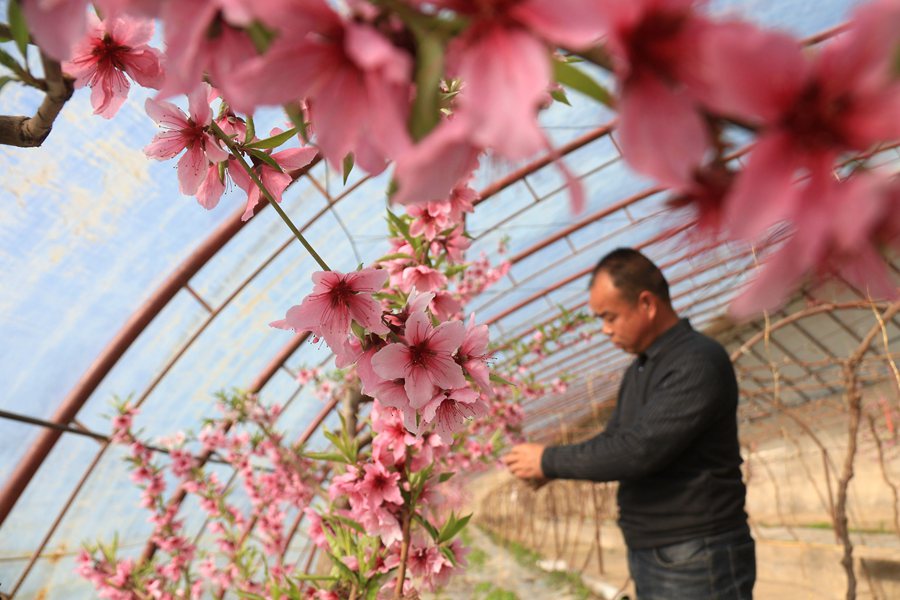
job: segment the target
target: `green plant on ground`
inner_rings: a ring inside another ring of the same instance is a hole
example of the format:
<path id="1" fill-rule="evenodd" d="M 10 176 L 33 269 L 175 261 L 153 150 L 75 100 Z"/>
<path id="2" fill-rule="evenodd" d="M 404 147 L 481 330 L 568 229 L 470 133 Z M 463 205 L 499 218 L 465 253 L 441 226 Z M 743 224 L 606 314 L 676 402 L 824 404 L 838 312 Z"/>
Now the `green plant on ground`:
<path id="1" fill-rule="evenodd" d="M 536 563 L 542 558 L 541 554 L 515 541 L 506 539 L 486 527 L 479 525 L 479 529 L 488 536 L 491 541 L 507 550 L 520 565 L 533 570 L 537 570 Z M 596 597 L 584 583 L 580 574 L 574 571 L 551 571 L 544 576 L 555 588 L 564 587 L 578 600 L 589 600 Z"/>
<path id="2" fill-rule="evenodd" d="M 485 566 L 487 559 L 487 553 L 479 547 L 473 547 L 471 551 L 467 556 L 466 559 L 470 568 L 474 570 L 480 570 Z"/>
<path id="3" fill-rule="evenodd" d="M 519 596 L 514 593 L 514 592 L 497 587 L 490 582 L 485 581 L 478 584 L 474 590 L 476 594 L 475 598 L 483 600 L 519 600 Z"/>

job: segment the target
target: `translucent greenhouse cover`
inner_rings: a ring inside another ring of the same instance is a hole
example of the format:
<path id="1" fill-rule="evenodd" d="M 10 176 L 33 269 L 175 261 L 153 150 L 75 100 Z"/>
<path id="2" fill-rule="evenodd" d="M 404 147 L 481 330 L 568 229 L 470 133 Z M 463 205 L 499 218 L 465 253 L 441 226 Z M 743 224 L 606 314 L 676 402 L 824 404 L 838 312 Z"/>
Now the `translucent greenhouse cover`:
<path id="1" fill-rule="evenodd" d="M 234 189 L 210 212 L 179 192 L 173 161 L 155 162 L 141 152 L 157 130 L 142 108 L 149 91 L 138 88 L 111 122 L 92 115 L 87 92 L 78 92 L 66 106 L 42 149 L 0 148 L 3 210 L 0 214 L 0 378 L 4 383 L 0 410 L 46 421 L 129 319 L 211 233 L 243 210 L 244 196 Z M 151 438 L 193 428 L 213 412 L 215 391 L 248 387 L 292 336 L 267 326 L 311 290 L 310 274 L 318 268 L 270 208 L 250 220 L 168 303 L 118 361 L 76 416 L 77 426 L 105 435 L 113 397 L 146 398 L 137 425 Z M 491 324 L 492 339 L 504 339 L 584 300 L 586 276 L 580 276 L 610 247 L 641 244 L 680 222 L 665 206 L 665 194 L 652 194 L 560 239 L 552 238 L 572 224 L 646 190 L 652 185 L 626 169 L 610 135 L 598 135 L 565 157 L 566 164 L 583 180 L 588 197 L 584 214 L 573 216 L 559 171 L 552 163 L 529 171 L 481 203 L 466 224 L 475 239 L 469 256 L 487 255 L 499 263 L 498 243 L 507 238 L 510 257 L 549 239 L 553 242 L 515 263 L 507 276 L 469 306 Z M 49 454 L 0 530 L 0 592 L 17 582 L 58 516 L 60 521 L 16 597 L 91 598 L 90 585 L 74 575 L 74 557 L 82 542 L 119 535 L 120 548 L 139 553 L 151 531 L 118 447 L 98 455 L 101 444 L 93 438 L 67 431 Z M 355 171 L 344 185 L 341 176 L 320 162 L 285 193 L 283 207 L 297 224 L 308 223 L 306 236 L 335 270 L 351 270 L 386 253 L 385 194 L 389 175 L 367 178 Z M 806 37 L 840 24 L 854 3 L 840 0 L 713 2 L 716 11 L 735 12 Z M 284 402 L 296 395 L 279 425 L 290 433 L 302 432 L 322 408 L 322 401 L 297 386 L 293 373 L 329 360 L 327 349 L 307 343 L 300 346 L 260 391 L 264 400 Z M 673 261 L 668 276 L 677 279 L 682 271 L 705 296 L 718 295 L 714 309 L 693 303 L 701 325 L 720 313 L 738 276 L 726 276 L 733 263 L 702 258 L 678 261 L 687 251 L 683 240 L 649 245 L 646 252 L 659 262 Z M 558 148 L 608 126 L 613 114 L 571 92 L 571 107 L 556 103 L 541 118 Z M 4 418 L 0 420 L 0 478 L 5 483 L 43 428 Z M 2 114 L 32 114 L 40 97 L 10 84 L 0 92 Z M 483 190 L 529 166 L 484 159 L 472 187 Z M 199 526 L 200 513 L 188 504 L 182 510 L 189 522 Z M 272 126 L 282 125 L 274 112 L 262 116 Z"/>

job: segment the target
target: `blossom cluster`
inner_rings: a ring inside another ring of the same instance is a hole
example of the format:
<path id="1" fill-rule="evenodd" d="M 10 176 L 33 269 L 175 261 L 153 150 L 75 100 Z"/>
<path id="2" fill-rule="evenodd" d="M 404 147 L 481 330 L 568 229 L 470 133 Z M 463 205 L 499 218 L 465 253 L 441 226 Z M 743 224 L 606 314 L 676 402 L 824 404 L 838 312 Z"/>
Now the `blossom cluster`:
<path id="1" fill-rule="evenodd" d="M 132 481 L 142 489 L 141 506 L 148 511 L 153 530 L 147 545 L 152 557 L 122 556 L 116 543 L 89 545 L 82 549 L 77 559 L 79 574 L 93 583 L 99 597 L 117 600 L 197 598 L 230 590 L 273 597 L 273 588 L 285 584 L 298 567 L 284 560 L 290 537 L 289 516 L 308 506 L 324 475 L 323 470 L 284 440 L 284 436 L 273 427 L 281 411 L 278 405 L 265 407 L 252 394 L 219 394 L 221 417 L 208 420 L 197 434 L 180 432 L 151 444 L 141 440 L 133 422 L 139 411 L 128 402 L 121 403 L 113 420 L 113 441 L 130 449 L 129 464 Z M 180 497 L 192 495 L 210 523 L 211 542 L 201 548 L 178 516 Z M 206 467 L 211 460 L 234 468 L 239 484 L 221 481 L 215 471 Z M 237 500 L 232 496 L 238 484 L 246 500 Z"/>
<path id="2" fill-rule="evenodd" d="M 895 60 L 900 39 L 900 1 L 875 0 L 857 8 L 844 31 L 812 52 L 787 33 L 766 29 L 731 15 L 713 15 L 697 0 L 637 0 L 631 3 L 566 0 L 393 2 L 361 0 L 338 5 L 322 0 L 251 2 L 247 0 L 95 0 L 103 22 L 87 12 L 88 0 L 23 3 L 32 36 L 48 54 L 62 60 L 78 86 L 89 85 L 96 111 L 109 118 L 121 104 L 132 80 L 161 91 L 146 109 L 166 129 L 146 150 L 160 160 L 187 150 L 178 163 L 181 189 L 208 207 L 214 206 L 230 178 L 249 195 L 246 218 L 260 199 L 260 184 L 277 200 L 295 172 L 319 154 L 339 170 L 354 164 L 373 175 L 393 164 L 392 200 L 416 206 L 417 225 L 430 241 L 444 228 L 447 210 L 428 203 L 444 203 L 471 174 L 483 153 L 514 161 L 552 150 L 537 117 L 560 83 L 584 82 L 587 74 L 568 60 L 579 55 L 611 71 L 617 83 L 616 97 L 595 82 L 577 87 L 618 110 L 617 142 L 628 165 L 672 190 L 674 206 L 693 206 L 700 228 L 770 249 L 770 257 L 757 282 L 734 306 L 738 314 L 772 306 L 811 270 L 837 271 L 875 296 L 895 292 L 879 254 L 900 240 L 900 187 L 892 174 L 868 165 L 866 158 L 896 144 L 900 135 L 900 89 Z M 244 124 L 258 107 L 284 105 L 301 147 L 271 152 L 293 136 L 256 139 L 250 127 L 241 133 L 225 124 Z M 442 283 L 433 274 L 406 270 L 390 282 L 425 291 Z M 192 108 L 187 116 L 163 99 L 176 94 L 188 94 Z M 772 243 L 771 228 L 787 222 L 794 232 L 786 243 Z M 211 93 L 221 98 L 221 122 L 212 120 L 208 106 L 199 106 Z M 162 23 L 165 53 L 149 47 L 154 23 Z M 450 233 L 441 241 L 450 253 L 463 250 L 467 241 Z M 735 151 L 735 129 L 756 137 L 752 146 Z M 583 199 L 579 183 L 562 167 L 577 207 Z M 238 166 L 238 153 L 250 161 L 255 177 Z M 215 125 L 238 147 L 210 134 Z"/>

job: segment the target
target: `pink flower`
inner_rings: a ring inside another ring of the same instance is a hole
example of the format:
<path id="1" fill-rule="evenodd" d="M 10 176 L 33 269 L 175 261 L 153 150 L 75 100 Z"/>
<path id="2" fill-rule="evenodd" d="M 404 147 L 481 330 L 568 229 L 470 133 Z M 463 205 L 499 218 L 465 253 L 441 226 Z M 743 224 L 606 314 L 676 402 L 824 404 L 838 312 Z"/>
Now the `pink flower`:
<path id="1" fill-rule="evenodd" d="M 452 72 L 462 80 L 463 88 L 458 98 L 458 114 L 464 115 L 472 143 L 476 146 L 494 149 L 503 156 L 515 160 L 529 156 L 546 146 L 545 137 L 537 123 L 537 114 L 551 82 L 550 50 L 544 39 L 560 44 L 583 47 L 600 37 L 603 25 L 596 3 L 573 0 L 531 0 L 505 3 L 451 0 L 437 3 L 448 5 L 471 19 L 471 23 L 464 33 L 453 40 L 448 49 L 448 63 Z"/>
<path id="2" fill-rule="evenodd" d="M 469 418 L 487 414 L 487 407 L 481 399 L 479 393 L 469 387 L 460 387 L 462 388 L 439 390 L 433 397 L 422 409 L 422 424 L 434 423 L 434 430 L 444 443 L 451 444 L 453 434 L 464 429 Z"/>
<path id="3" fill-rule="evenodd" d="M 195 196 L 199 204 L 208 210 L 215 208 L 218 204 L 222 195 L 225 191 L 225 182 L 220 175 L 220 163 L 209 163 L 206 175 L 198 187 Z M 227 173 L 227 169 L 223 172 Z"/>
<path id="4" fill-rule="evenodd" d="M 380 536 L 382 543 L 386 546 L 396 543 L 402 539 L 402 530 L 399 522 L 396 516 L 386 508 L 389 504 L 373 508 L 367 505 L 361 505 L 358 510 L 354 510 L 351 516 L 357 520 L 364 528 L 367 533 Z"/>
<path id="5" fill-rule="evenodd" d="M 372 429 L 376 434 L 372 443 L 374 457 L 381 462 L 396 464 L 400 463 L 405 459 L 407 452 L 407 446 L 415 443 L 415 437 L 411 436 L 404 425 L 400 411 L 390 406 L 381 407 L 381 401 L 377 400 L 373 404 L 371 416 L 372 420 Z"/>
<path id="6" fill-rule="evenodd" d="M 408 558 L 408 564 L 411 575 L 424 578 L 430 584 L 431 577 L 440 570 L 441 554 L 437 547 L 425 544 L 422 540 L 416 540 L 410 547 Z"/>
<path id="7" fill-rule="evenodd" d="M 30 31 L 40 48 L 51 57 L 58 60 L 66 60 L 71 57 L 73 48 L 84 35 L 87 28 L 87 0 L 30 0 L 22 3 L 22 9 Z"/>
<path id="8" fill-rule="evenodd" d="M 694 13 L 694 0 L 636 0 L 632 2 L 603 2 L 603 12 L 608 29 L 606 42 L 614 58 L 616 71 L 620 84 L 619 113 L 619 136 L 623 156 L 635 170 L 651 176 L 670 186 L 678 187 L 691 180 L 691 172 L 702 163 L 709 144 L 705 123 L 699 113 L 693 90 L 699 79 L 692 69 L 700 63 L 699 43 L 715 25 Z"/>
<path id="9" fill-rule="evenodd" d="M 244 111 L 260 104 L 278 104 L 303 98 L 307 100 L 311 120 L 316 130 L 316 142 L 329 162 L 339 168 L 345 156 L 352 152 L 357 164 L 370 173 L 377 173 L 385 168 L 387 160 L 397 156 L 410 145 L 406 124 L 410 96 L 412 61 L 406 52 L 394 46 L 374 28 L 362 23 L 344 20 L 323 2 L 306 0 L 303 10 L 310 10 L 310 18 L 285 31 L 264 54 L 249 61 L 239 69 L 233 83 L 224 87 L 226 97 L 232 105 Z"/>
<path id="10" fill-rule="evenodd" d="M 470 141 L 467 124 L 463 118 L 455 116 L 443 121 L 411 150 L 404 152 L 396 159 L 394 175 L 399 188 L 392 198 L 393 203 L 407 204 L 445 201 L 453 188 L 461 181 L 468 178 L 478 165 L 478 157 L 484 149 Z"/>
<path id="11" fill-rule="evenodd" d="M 489 329 L 487 325 L 476 325 L 473 313 L 466 328 L 464 339 L 459 349 L 457 361 L 485 393 L 493 394 L 493 387 L 490 383 L 490 376 L 487 364 L 488 354 Z"/>
<path id="12" fill-rule="evenodd" d="M 194 195 L 208 174 L 209 164 L 224 161 L 229 155 L 219 147 L 215 138 L 207 129 L 211 121 L 211 112 L 207 98 L 211 90 L 207 84 L 203 84 L 188 96 L 190 116 L 185 115 L 179 108 L 169 102 L 147 99 L 146 104 L 147 113 L 156 123 L 164 128 L 163 132 L 156 135 L 144 151 L 147 156 L 160 160 L 164 160 L 172 158 L 182 151 L 186 150 L 177 165 L 180 192 L 186 195 Z"/>
<path id="13" fill-rule="evenodd" d="M 409 229 L 409 234 L 414 237 L 424 236 L 427 241 L 432 241 L 439 234 L 449 226 L 450 222 L 445 212 L 441 210 L 437 203 L 429 203 L 424 206 L 411 205 L 407 209 L 407 213 L 414 218 Z"/>
<path id="14" fill-rule="evenodd" d="M 76 79 L 75 86 L 79 88 L 86 85 L 92 88 L 91 102 L 95 113 L 107 118 L 114 116 L 127 96 L 130 85 L 126 77 L 126 73 L 139 84 L 145 87 L 157 88 L 162 84 L 163 72 L 160 66 L 160 52 L 147 45 L 153 34 L 153 21 L 124 18 L 109 18 L 101 22 L 91 15 L 91 28 L 86 37 L 74 48 L 72 60 L 62 65 L 65 72 Z"/>
<path id="15" fill-rule="evenodd" d="M 460 302 L 452 293 L 442 290 L 435 293 L 434 299 L 429 306 L 438 321 L 443 322 L 457 317 L 462 307 Z"/>
<path id="16" fill-rule="evenodd" d="M 433 398 L 434 386 L 451 389 L 465 386 L 465 380 L 461 368 L 454 361 L 452 356 L 462 342 L 465 334 L 464 325 L 458 321 L 444 323 L 434 328 L 425 312 L 414 312 L 407 321 L 404 339 L 405 343 L 393 343 L 378 351 L 372 359 L 372 366 L 377 374 L 388 380 L 404 379 L 404 388 L 413 409 L 421 408 Z"/>
<path id="17" fill-rule="evenodd" d="M 399 486 L 400 476 L 399 472 L 389 472 L 384 465 L 376 462 L 376 463 L 367 464 L 363 467 L 365 474 L 362 481 L 358 487 L 358 491 L 372 508 L 378 507 L 387 502 L 399 505 L 403 505 L 403 499 L 401 495 Z"/>
<path id="18" fill-rule="evenodd" d="M 289 309 L 284 320 L 271 323 L 272 327 L 297 331 L 310 331 L 323 338 L 332 350 L 338 353 L 344 346 L 353 320 L 368 331 L 383 335 L 389 331 L 382 321 L 382 310 L 380 304 L 371 296 L 382 288 L 388 276 L 386 271 L 369 268 L 346 274 L 335 271 L 316 272 L 311 276 L 314 284 L 313 292 L 303 299 L 302 303 Z"/>
<path id="19" fill-rule="evenodd" d="M 470 187 L 466 183 L 462 183 L 455 186 L 451 192 L 449 200 L 446 204 L 442 204 L 448 211 L 449 216 L 452 221 L 456 223 L 461 223 L 465 214 L 474 212 L 474 203 L 480 199 L 479 193 Z"/>
<path id="20" fill-rule="evenodd" d="M 412 266 L 405 268 L 402 275 L 402 289 L 407 291 L 413 288 L 425 292 L 429 292 L 440 289 L 446 285 L 447 281 L 446 277 L 443 273 L 425 265 L 421 265 Z"/>
<path id="21" fill-rule="evenodd" d="M 735 236 L 755 237 L 780 220 L 789 219 L 803 229 L 807 213 L 816 211 L 817 195 L 803 189 L 823 186 L 832 179 L 835 159 L 844 153 L 858 153 L 887 140 L 900 138 L 900 81 L 894 76 L 890 62 L 896 48 L 900 14 L 898 2 L 877 2 L 862 7 L 855 13 L 851 30 L 825 47 L 813 60 L 807 59 L 797 42 L 784 34 L 763 31 L 746 24 L 734 24 L 718 30 L 705 38 L 705 62 L 709 84 L 704 101 L 720 112 L 750 120 L 763 128 L 744 169 L 738 176 L 727 200 L 725 219 Z M 806 186 L 794 184 L 799 174 L 809 174 Z"/>
<path id="22" fill-rule="evenodd" d="M 304 167 L 310 163 L 317 154 L 317 149 L 310 147 L 303 147 L 284 150 L 271 154 L 271 158 L 281 166 L 282 170 L 277 170 L 266 163 L 262 163 L 254 169 L 258 177 L 269 192 L 280 202 L 284 191 L 294 179 L 288 172 Z M 246 192 L 248 196 L 247 206 L 242 217 L 243 222 L 253 217 L 254 209 L 261 199 L 261 191 L 242 166 L 229 164 L 229 170 L 236 185 Z M 273 130 L 272 135 L 276 135 L 281 131 Z"/>
<path id="23" fill-rule="evenodd" d="M 762 266 L 759 274 L 729 308 L 735 316 L 745 317 L 763 310 L 776 308 L 782 304 L 787 293 L 795 287 L 810 269 L 826 274 L 837 273 L 859 289 L 875 298 L 896 297 L 899 289 L 892 281 L 878 247 L 900 247 L 900 187 L 896 180 L 888 182 L 876 175 L 862 172 L 842 181 L 823 179 L 813 181 L 804 193 L 812 195 L 814 199 L 809 201 L 805 220 L 783 247 L 777 248 Z"/>
<path id="24" fill-rule="evenodd" d="M 448 261 L 457 264 L 463 262 L 465 257 L 465 252 L 471 245 L 471 240 L 465 236 L 465 231 L 461 225 L 452 230 L 446 237 L 437 239 L 432 245 L 432 250 L 435 255 L 443 248 L 447 255 Z"/>
<path id="25" fill-rule="evenodd" d="M 164 23 L 166 55 L 166 80 L 159 97 L 164 97 L 190 92 L 206 73 L 217 88 L 225 90 L 237 77 L 237 67 L 249 58 L 256 56 L 256 49 L 246 32 L 238 27 L 248 24 L 246 12 L 238 9 L 240 4 L 250 4 L 229 0 L 181 0 L 163 3 L 160 17 Z"/>
<path id="26" fill-rule="evenodd" d="M 415 411 L 411 406 L 402 378 L 387 380 L 381 377 L 374 369 L 372 365 L 372 359 L 383 346 L 373 346 L 362 354 L 357 363 L 357 371 L 359 375 L 363 393 L 371 396 L 386 407 L 397 409 L 401 415 L 406 428 L 410 431 L 415 431 L 416 417 Z"/>
<path id="27" fill-rule="evenodd" d="M 468 28 L 460 37 L 454 39 L 448 49 L 448 60 L 464 84 L 457 101 L 459 118 L 464 114 L 470 140 L 474 146 L 493 149 L 501 155 L 512 160 L 527 158 L 545 146 L 545 137 L 537 122 L 537 114 L 551 80 L 551 65 L 549 51 L 545 44 L 525 30 L 497 22 Z"/>

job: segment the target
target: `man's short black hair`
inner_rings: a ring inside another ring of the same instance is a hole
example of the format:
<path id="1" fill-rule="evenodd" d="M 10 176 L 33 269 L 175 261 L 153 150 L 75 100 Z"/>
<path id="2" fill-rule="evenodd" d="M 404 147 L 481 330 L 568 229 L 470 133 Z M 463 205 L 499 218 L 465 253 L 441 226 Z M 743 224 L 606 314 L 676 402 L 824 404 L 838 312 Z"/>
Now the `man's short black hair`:
<path id="1" fill-rule="evenodd" d="M 629 248 L 618 248 L 605 255 L 598 263 L 592 273 L 590 281 L 591 288 L 599 272 L 604 272 L 609 275 L 615 287 L 621 292 L 623 299 L 632 304 L 636 303 L 641 292 L 648 291 L 656 296 L 667 304 L 671 304 L 668 283 L 659 268 L 650 260 L 639 251 Z"/>

